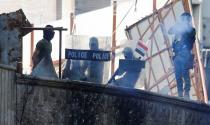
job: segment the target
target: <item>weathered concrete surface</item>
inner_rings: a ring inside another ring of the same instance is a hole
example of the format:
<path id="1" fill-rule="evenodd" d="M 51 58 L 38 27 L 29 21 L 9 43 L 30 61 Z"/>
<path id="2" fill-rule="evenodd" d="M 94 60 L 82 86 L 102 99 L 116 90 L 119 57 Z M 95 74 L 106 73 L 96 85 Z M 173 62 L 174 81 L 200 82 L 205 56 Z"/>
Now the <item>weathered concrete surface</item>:
<path id="1" fill-rule="evenodd" d="M 22 115 L 22 125 L 210 125 L 210 106 L 190 101 L 186 101 L 173 97 L 167 97 L 144 91 L 133 89 L 118 88 L 81 82 L 76 82 L 53 80 L 42 80 L 35 78 L 31 78 L 23 76 L 18 76 L 17 80 L 18 86 L 18 103 L 17 112 L 18 122 L 19 124 Z M 23 104 L 26 104 L 23 114 Z M 24 90 L 28 87 L 28 93 Z M 27 104 L 26 101 L 26 96 L 27 98 Z"/>

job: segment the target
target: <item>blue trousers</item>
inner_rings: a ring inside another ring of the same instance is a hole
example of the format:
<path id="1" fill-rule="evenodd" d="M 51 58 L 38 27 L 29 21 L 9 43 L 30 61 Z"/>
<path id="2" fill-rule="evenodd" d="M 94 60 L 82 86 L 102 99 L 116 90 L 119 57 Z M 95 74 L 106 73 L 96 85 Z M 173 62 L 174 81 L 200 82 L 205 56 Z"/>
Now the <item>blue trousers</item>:
<path id="1" fill-rule="evenodd" d="M 177 84 L 178 95 L 181 96 L 183 96 L 183 91 L 187 94 L 189 94 L 190 89 L 191 85 L 189 73 L 189 69 L 187 65 L 189 61 L 190 55 L 191 57 L 190 51 L 184 51 L 179 54 L 175 56 L 174 60 L 175 72 L 175 76 Z M 183 81 L 185 84 L 184 88 L 183 86 Z"/>

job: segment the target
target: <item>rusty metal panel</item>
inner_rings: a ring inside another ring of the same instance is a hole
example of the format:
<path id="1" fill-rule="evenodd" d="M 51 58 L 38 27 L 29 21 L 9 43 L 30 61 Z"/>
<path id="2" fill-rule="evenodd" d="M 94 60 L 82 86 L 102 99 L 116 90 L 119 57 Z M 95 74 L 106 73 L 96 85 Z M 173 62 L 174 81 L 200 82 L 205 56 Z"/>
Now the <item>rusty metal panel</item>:
<path id="1" fill-rule="evenodd" d="M 11 65 L 16 66 L 17 64 L 17 62 L 21 62 L 22 56 L 22 47 L 21 38 L 25 35 L 31 31 L 29 30 L 23 30 L 22 27 L 30 27 L 31 25 L 24 14 L 22 10 L 21 9 L 17 11 L 5 14 L 7 13 L 0 14 L 0 56 L 0 63 L 3 64 Z"/>
<path id="2" fill-rule="evenodd" d="M 15 125 L 15 112 L 16 112 L 15 108 L 16 98 L 15 93 L 16 90 L 14 78 L 15 78 L 15 69 L 12 67 L 5 66 L 1 64 L 0 67 L 0 125 Z"/>

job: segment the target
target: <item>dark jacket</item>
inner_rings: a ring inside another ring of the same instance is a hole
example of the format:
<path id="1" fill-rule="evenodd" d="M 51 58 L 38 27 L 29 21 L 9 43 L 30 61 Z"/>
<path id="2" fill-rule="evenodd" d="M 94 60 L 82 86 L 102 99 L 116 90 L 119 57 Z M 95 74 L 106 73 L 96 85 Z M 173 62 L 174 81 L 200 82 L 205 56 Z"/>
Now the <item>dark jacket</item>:
<path id="1" fill-rule="evenodd" d="M 181 40 L 179 41 L 175 39 L 173 42 L 172 46 L 173 48 L 174 53 L 175 51 L 175 55 L 178 54 L 183 51 L 187 50 L 191 51 L 195 42 L 195 37 L 196 33 L 195 28 L 191 27 L 188 31 L 185 31 L 185 32 L 181 34 Z"/>

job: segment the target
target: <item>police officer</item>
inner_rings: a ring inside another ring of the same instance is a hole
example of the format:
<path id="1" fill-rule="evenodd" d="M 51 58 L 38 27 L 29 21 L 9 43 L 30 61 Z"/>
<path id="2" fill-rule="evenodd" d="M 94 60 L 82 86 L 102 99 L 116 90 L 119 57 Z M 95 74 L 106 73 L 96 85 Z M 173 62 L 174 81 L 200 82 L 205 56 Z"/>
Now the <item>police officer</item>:
<path id="1" fill-rule="evenodd" d="M 175 73 L 176 80 L 177 84 L 178 96 L 181 97 L 188 99 L 190 98 L 189 94 L 191 85 L 189 73 L 189 69 L 192 69 L 193 67 L 193 56 L 191 50 L 192 52 L 193 45 L 195 41 L 195 35 L 196 33 L 195 28 L 192 27 L 192 19 L 191 15 L 187 12 L 184 12 L 180 17 L 180 18 L 176 24 L 168 30 L 169 34 L 174 34 L 175 36 L 172 46 L 174 54 L 173 61 L 174 61 Z M 185 83 L 185 86 L 183 86 L 183 79 Z"/>
<path id="2" fill-rule="evenodd" d="M 83 65 L 82 66 L 82 70 L 84 74 L 86 71 L 86 76 L 87 77 L 83 78 L 83 80 L 96 83 L 102 83 L 103 81 L 103 74 L 104 66 L 104 62 L 100 61 L 85 61 Z M 89 43 L 90 50 L 96 51 L 100 51 L 99 46 L 98 39 L 95 37 L 91 37 Z"/>
<path id="3" fill-rule="evenodd" d="M 139 77 L 140 71 L 142 70 L 138 70 L 138 68 L 136 68 L 139 67 L 137 64 L 137 66 L 135 69 L 136 70 L 129 70 L 128 71 L 129 67 L 135 67 L 134 65 L 131 65 L 127 63 L 127 65 L 119 66 L 119 67 L 116 71 L 112 77 L 108 82 L 109 85 L 109 83 L 114 85 L 119 86 L 130 88 L 134 88 L 137 81 Z M 134 55 L 133 50 L 129 47 L 125 47 L 123 51 L 123 53 L 125 61 L 127 60 L 129 63 L 129 61 L 132 62 L 132 60 L 137 60 Z M 117 76 L 123 76 L 120 78 L 115 80 L 116 75 Z M 124 68 L 127 67 L 128 67 L 128 68 Z"/>

